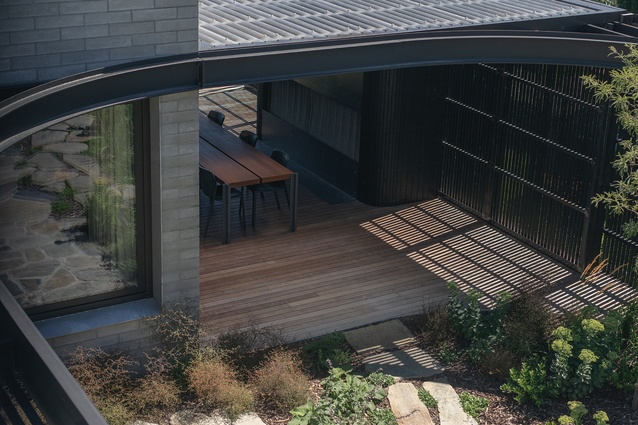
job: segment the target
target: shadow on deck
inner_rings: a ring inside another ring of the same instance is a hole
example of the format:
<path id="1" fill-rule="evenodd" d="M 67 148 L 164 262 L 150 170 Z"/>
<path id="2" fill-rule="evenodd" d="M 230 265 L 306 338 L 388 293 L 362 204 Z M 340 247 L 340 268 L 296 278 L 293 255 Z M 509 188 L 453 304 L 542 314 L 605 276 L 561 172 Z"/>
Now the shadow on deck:
<path id="1" fill-rule="evenodd" d="M 257 227 L 242 230 L 234 208 L 232 243 L 227 246 L 220 243 L 220 216 L 214 217 L 208 237 L 202 239 L 200 255 L 201 320 L 209 334 L 256 324 L 280 329 L 292 341 L 418 313 L 429 305 L 445 302 L 448 294 L 445 282 L 456 281 L 464 292 L 475 289 L 485 294 L 481 301 L 490 306 L 499 292 L 507 291 L 513 294 L 547 284 L 555 286 L 548 298 L 553 308 L 562 312 L 588 304 L 607 309 L 637 297 L 636 291 L 605 276 L 588 285 L 580 282 L 577 274 L 440 199 L 394 208 L 371 207 L 355 201 L 329 204 L 301 187 L 299 198 L 298 230 L 294 233 L 287 232 L 288 209 L 277 210 L 273 198 L 258 199 Z M 205 221 L 208 211 L 202 201 L 201 219 Z"/>

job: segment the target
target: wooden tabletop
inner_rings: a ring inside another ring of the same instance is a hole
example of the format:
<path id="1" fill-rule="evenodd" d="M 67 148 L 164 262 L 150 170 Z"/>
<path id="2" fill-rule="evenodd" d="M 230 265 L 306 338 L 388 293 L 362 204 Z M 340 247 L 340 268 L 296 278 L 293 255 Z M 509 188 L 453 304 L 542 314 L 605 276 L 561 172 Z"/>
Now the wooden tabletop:
<path id="1" fill-rule="evenodd" d="M 240 187 L 257 184 L 261 182 L 260 177 L 253 173 L 243 166 L 200 137 L 199 141 L 200 155 L 199 164 L 213 173 L 217 179 L 231 187 Z"/>
<path id="2" fill-rule="evenodd" d="M 204 114 L 200 114 L 200 137 L 259 177 L 262 183 L 266 183 L 278 181 L 290 179 L 293 172 L 243 141 L 218 125 L 212 125 L 208 117 Z"/>

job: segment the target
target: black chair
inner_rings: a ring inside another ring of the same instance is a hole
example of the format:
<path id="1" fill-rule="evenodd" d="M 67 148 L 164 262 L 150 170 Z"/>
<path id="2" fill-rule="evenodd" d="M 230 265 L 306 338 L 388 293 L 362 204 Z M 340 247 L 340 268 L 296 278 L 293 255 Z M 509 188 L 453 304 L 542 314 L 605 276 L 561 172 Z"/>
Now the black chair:
<path id="1" fill-rule="evenodd" d="M 256 205 L 256 194 L 260 193 L 263 200 L 264 198 L 264 192 L 271 192 L 274 194 L 278 209 L 281 209 L 277 194 L 277 190 L 283 189 L 285 193 L 288 206 L 290 209 L 290 202 L 285 180 L 248 186 L 249 190 L 251 190 L 253 195 L 252 204 L 252 227 L 255 227 Z M 271 158 L 282 165 L 286 167 L 289 157 L 287 153 L 283 151 L 275 149 L 271 154 Z"/>
<path id="2" fill-rule="evenodd" d="M 214 110 L 210 110 L 208 114 L 208 118 L 219 125 L 222 126 L 225 119 L 225 115 L 222 112 Z"/>
<path id="3" fill-rule="evenodd" d="M 206 237 L 213 211 L 215 200 L 221 200 L 223 191 L 222 185 L 219 184 L 215 178 L 212 172 L 201 166 L 199 168 L 199 178 L 200 190 L 210 199 L 209 213 L 204 232 L 204 237 Z M 244 229 L 246 229 L 244 200 L 243 193 L 237 189 L 231 189 L 231 199 L 234 197 L 240 197 L 239 217 Z"/>
<path id="4" fill-rule="evenodd" d="M 244 130 L 240 132 L 239 137 L 241 140 L 250 145 L 254 148 L 259 140 L 257 135 L 253 132 L 249 130 Z"/>

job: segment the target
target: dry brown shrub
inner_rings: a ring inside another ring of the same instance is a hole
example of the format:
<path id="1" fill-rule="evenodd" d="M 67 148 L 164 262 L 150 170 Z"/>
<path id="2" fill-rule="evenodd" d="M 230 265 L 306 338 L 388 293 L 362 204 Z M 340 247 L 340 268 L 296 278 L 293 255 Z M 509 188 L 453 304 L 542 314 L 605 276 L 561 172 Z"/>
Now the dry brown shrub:
<path id="1" fill-rule="evenodd" d="M 281 412 L 287 412 L 295 407 L 306 403 L 310 393 L 311 382 L 302 369 L 302 362 L 298 353 L 279 349 L 271 353 L 266 360 L 251 376 L 251 383 L 259 398 L 266 403 L 271 405 Z"/>
<path id="2" fill-rule="evenodd" d="M 117 401 L 123 399 L 126 392 L 130 387 L 133 376 L 133 370 L 136 364 L 130 356 L 120 352 L 108 353 L 99 348 L 87 348 L 79 346 L 66 360 L 67 366 L 70 372 L 80 384 L 89 397 L 95 402 L 99 399 L 108 399 L 112 401 Z"/>
<path id="3" fill-rule="evenodd" d="M 426 341 L 437 345 L 444 341 L 449 341 L 454 340 L 456 334 L 450 318 L 449 313 L 445 304 L 436 304 L 425 306 L 421 315 L 420 314 L 418 326 L 421 330 L 421 337 Z"/>
<path id="4" fill-rule="evenodd" d="M 500 348 L 486 354 L 481 361 L 481 368 L 490 374 L 495 376 L 504 381 L 509 377 L 509 369 L 519 366 L 519 359 L 517 355 L 511 351 Z"/>
<path id="5" fill-rule="evenodd" d="M 225 411 L 231 419 L 235 419 L 252 408 L 253 404 L 253 396 L 249 388 L 238 380 L 236 373 L 230 365 L 219 355 L 200 355 L 191 365 L 187 371 L 189 387 L 202 403 L 207 406 L 221 409 Z"/>
<path id="6" fill-rule="evenodd" d="M 504 330 L 506 338 L 506 348 L 514 353 L 520 358 L 524 358 L 535 352 L 547 350 L 547 339 L 556 325 L 556 316 L 551 312 L 545 297 L 551 287 L 547 285 L 534 288 L 530 283 L 522 282 L 523 291 L 518 297 L 511 301 L 504 323 Z"/>
<path id="7" fill-rule="evenodd" d="M 177 407 L 180 402 L 180 387 L 169 375 L 171 369 L 171 365 L 167 359 L 160 357 L 151 357 L 147 356 L 147 362 L 145 366 L 146 374 L 137 381 L 137 386 L 132 392 L 130 399 L 130 403 L 134 410 L 141 414 L 152 415 L 162 412 L 167 412 Z"/>

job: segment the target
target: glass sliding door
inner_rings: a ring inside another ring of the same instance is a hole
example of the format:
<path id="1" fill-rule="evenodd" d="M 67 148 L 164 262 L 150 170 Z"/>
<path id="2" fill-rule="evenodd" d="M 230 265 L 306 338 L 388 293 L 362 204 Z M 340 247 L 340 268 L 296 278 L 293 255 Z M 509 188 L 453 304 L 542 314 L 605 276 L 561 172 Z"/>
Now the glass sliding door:
<path id="1" fill-rule="evenodd" d="M 46 317 L 143 297 L 149 296 L 147 250 L 149 243 L 144 230 L 148 199 L 146 161 L 148 149 L 144 101 L 109 107 L 61 122 L 35 134 L 0 153 L 0 165 L 7 176 L 0 204 L 0 279 L 10 290 L 25 310 L 35 318 Z"/>

